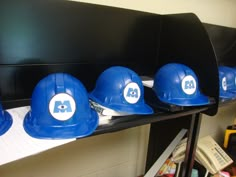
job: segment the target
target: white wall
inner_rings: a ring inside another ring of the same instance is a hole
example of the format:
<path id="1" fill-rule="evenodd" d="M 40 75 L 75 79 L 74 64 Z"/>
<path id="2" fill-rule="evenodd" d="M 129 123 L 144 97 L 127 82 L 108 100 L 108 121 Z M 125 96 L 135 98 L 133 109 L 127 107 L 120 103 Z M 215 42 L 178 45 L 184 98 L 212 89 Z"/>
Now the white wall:
<path id="1" fill-rule="evenodd" d="M 73 177 L 134 177 L 143 173 L 144 169 L 148 138 L 149 126 L 143 126 L 134 128 L 114 133 L 97 136 L 79 140 L 75 142 L 53 149 L 43 153 L 2 166 L 0 166 L 0 176 L 3 177 Z M 189 12 L 195 13 L 200 19 L 203 22 L 233 27 L 236 27 L 236 1 L 232 0 L 174 0 L 170 1 L 162 0 L 138 0 L 134 1 L 130 0 L 84 0 L 84 2 L 94 3 L 125 8 L 144 11 L 161 14 L 165 14 Z M 231 123 L 233 118 L 235 117 L 234 105 L 230 106 L 231 107 L 220 108 L 219 113 L 213 117 L 203 116 L 203 118 L 200 136 L 203 136 L 209 134 L 221 141 L 222 135 L 226 126 Z"/>
<path id="2" fill-rule="evenodd" d="M 236 103 L 232 104 L 230 104 L 226 106 L 220 107 L 217 114 L 214 116 L 210 116 L 204 115 L 202 119 L 202 122 L 199 136 L 202 137 L 207 135 L 211 135 L 216 141 L 222 145 L 223 145 L 224 135 L 225 129 L 226 129 L 228 125 L 232 125 L 236 116 Z"/>
<path id="3" fill-rule="evenodd" d="M 235 0 L 173 0 L 169 1 L 165 0 L 135 0 L 137 1 L 129 0 L 74 0 L 75 1 L 86 2 L 90 3 L 99 4 L 124 8 L 137 10 L 161 14 L 168 14 L 177 13 L 192 12 L 196 14 L 200 19 L 203 22 L 233 27 L 236 27 L 236 21 L 234 17 L 236 17 L 236 4 Z"/>
<path id="4" fill-rule="evenodd" d="M 123 176 L 131 177 L 142 173 L 144 169 L 143 163 L 145 159 L 148 130 L 147 126 L 141 126 L 143 127 L 133 128 L 119 132 L 100 135 L 78 140 L 74 142 L 50 150 L 15 162 L 0 166 L 0 176 L 3 177 L 125 177 Z"/>

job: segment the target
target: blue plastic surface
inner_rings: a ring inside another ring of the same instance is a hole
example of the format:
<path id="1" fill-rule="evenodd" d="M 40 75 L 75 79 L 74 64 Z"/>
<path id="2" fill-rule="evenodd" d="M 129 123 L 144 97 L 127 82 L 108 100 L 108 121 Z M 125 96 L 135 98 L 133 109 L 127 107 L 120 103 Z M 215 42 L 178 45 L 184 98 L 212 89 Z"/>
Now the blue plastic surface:
<path id="1" fill-rule="evenodd" d="M 196 75 L 193 70 L 185 65 L 177 63 L 170 63 L 161 67 L 156 73 L 154 78 L 154 82 L 153 89 L 157 97 L 163 102 L 180 106 L 197 106 L 209 104 L 209 100 L 208 97 L 199 92 L 198 79 Z"/>
<path id="2" fill-rule="evenodd" d="M 33 92 L 31 102 L 31 110 L 26 115 L 24 121 L 24 128 L 27 133 L 33 137 L 37 138 L 50 139 L 55 139 L 78 138 L 87 136 L 94 132 L 98 124 L 98 115 L 96 111 L 91 108 L 89 104 L 88 95 L 86 90 L 82 83 L 77 79 L 69 74 L 61 73 L 54 73 L 56 74 L 51 74 L 41 80 L 36 86 Z"/>
<path id="3" fill-rule="evenodd" d="M 151 107 L 145 103 L 144 96 L 144 90 L 143 85 L 141 79 L 135 72 L 128 68 L 120 66 L 114 66 L 107 69 L 101 73 L 96 82 L 96 85 L 93 91 L 89 94 L 89 98 L 95 102 L 101 105 L 114 110 L 118 112 L 122 112 L 132 114 L 152 114 L 153 112 Z"/>
<path id="4" fill-rule="evenodd" d="M 219 97 L 225 99 L 232 99 L 236 98 L 236 70 L 230 67 L 224 66 L 220 66 L 218 67 L 219 75 L 219 85 L 220 93 Z"/>
<path id="5" fill-rule="evenodd" d="M 10 128 L 13 122 L 13 120 L 11 116 L 7 111 L 3 110 L 2 105 L 0 105 L 0 136 L 5 134 Z"/>

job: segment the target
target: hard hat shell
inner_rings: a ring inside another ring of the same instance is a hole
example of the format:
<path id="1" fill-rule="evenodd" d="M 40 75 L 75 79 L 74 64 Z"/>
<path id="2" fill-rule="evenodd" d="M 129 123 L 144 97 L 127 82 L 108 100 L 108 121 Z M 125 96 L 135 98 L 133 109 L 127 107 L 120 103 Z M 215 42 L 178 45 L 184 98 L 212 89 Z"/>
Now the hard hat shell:
<path id="1" fill-rule="evenodd" d="M 145 103 L 144 98 L 144 90 L 141 79 L 135 72 L 128 68 L 121 66 L 114 66 L 107 69 L 101 73 L 96 82 L 96 85 L 93 91 L 89 94 L 89 98 L 93 101 L 105 107 L 109 108 L 118 112 L 121 112 L 133 114 L 152 114 L 153 112 L 151 107 Z"/>
<path id="2" fill-rule="evenodd" d="M 31 110 L 26 115 L 24 121 L 24 128 L 27 133 L 33 137 L 37 138 L 54 139 L 77 138 L 83 137 L 89 135 L 94 132 L 98 124 L 98 117 L 97 112 L 90 107 L 89 102 L 88 95 L 86 90 L 82 83 L 77 79 L 69 74 L 63 73 L 55 73 L 49 75 L 41 80 L 34 89 L 31 100 Z"/>
<path id="3" fill-rule="evenodd" d="M 1 103 L 0 105 L 0 136 L 4 134 L 9 130 L 12 125 L 13 121 L 11 116 L 7 111 L 3 110 Z"/>
<path id="4" fill-rule="evenodd" d="M 170 63 L 161 67 L 156 73 L 154 77 L 154 82 L 153 89 L 157 97 L 163 102 L 180 106 L 197 106 L 209 104 L 209 100 L 208 97 L 200 93 L 198 86 L 198 81 L 197 77 L 191 68 L 190 68 L 185 65 L 177 63 Z"/>
<path id="5" fill-rule="evenodd" d="M 219 75 L 219 81 L 220 91 L 219 96 L 220 98 L 231 99 L 236 98 L 236 73 L 235 69 L 234 69 L 230 67 L 224 66 L 220 66 L 218 67 Z"/>

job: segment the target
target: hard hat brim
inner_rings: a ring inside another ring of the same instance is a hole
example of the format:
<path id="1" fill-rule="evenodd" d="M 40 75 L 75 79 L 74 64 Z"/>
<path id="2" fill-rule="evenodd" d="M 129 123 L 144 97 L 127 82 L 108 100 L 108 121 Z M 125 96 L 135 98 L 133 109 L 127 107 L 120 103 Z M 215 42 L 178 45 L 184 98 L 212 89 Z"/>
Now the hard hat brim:
<path id="1" fill-rule="evenodd" d="M 144 103 L 145 104 L 136 105 L 132 106 L 126 105 L 111 105 L 108 107 L 118 112 L 120 112 L 132 114 L 138 114 L 142 115 L 151 114 L 153 113 L 153 109 L 148 105 Z"/>
<path id="2" fill-rule="evenodd" d="M 66 126 L 37 126 L 33 124 L 32 120 L 34 120 L 31 116 L 31 112 L 29 111 L 25 116 L 23 125 L 26 132 L 31 136 L 35 138 L 42 139 L 64 139 L 77 138 L 81 138 L 89 135 L 93 133 L 94 132 L 98 125 L 98 115 L 96 111 L 92 109 L 91 108 L 91 113 L 89 118 L 87 117 L 85 118 L 81 117 L 79 122 L 77 124 Z"/>
<path id="3" fill-rule="evenodd" d="M 235 95 L 236 95 L 236 89 L 228 89 L 227 92 L 232 93 Z"/>
<path id="4" fill-rule="evenodd" d="M 198 97 L 194 98 L 186 98 L 176 99 L 178 98 L 166 100 L 162 99 L 160 100 L 167 103 L 176 105 L 181 106 L 200 106 L 209 104 L 210 102 L 207 96 L 200 94 Z"/>
<path id="5" fill-rule="evenodd" d="M 228 99 L 232 99 L 236 98 L 236 92 L 234 93 L 235 92 L 225 91 L 220 91 L 220 93 L 219 97 L 221 98 Z"/>
<path id="6" fill-rule="evenodd" d="M 0 136 L 7 132 L 11 126 L 13 122 L 11 115 L 6 111 L 3 111 L 2 118 L 3 116 L 3 120 L 1 125 L 0 126 Z"/>
<path id="7" fill-rule="evenodd" d="M 118 112 L 126 113 L 131 114 L 142 114 L 140 115 L 152 114 L 154 112 L 152 108 L 148 105 L 146 103 L 129 105 L 127 104 L 105 104 L 100 101 L 100 100 L 93 96 L 93 94 L 89 94 L 90 99 L 95 102 L 103 106 Z"/>

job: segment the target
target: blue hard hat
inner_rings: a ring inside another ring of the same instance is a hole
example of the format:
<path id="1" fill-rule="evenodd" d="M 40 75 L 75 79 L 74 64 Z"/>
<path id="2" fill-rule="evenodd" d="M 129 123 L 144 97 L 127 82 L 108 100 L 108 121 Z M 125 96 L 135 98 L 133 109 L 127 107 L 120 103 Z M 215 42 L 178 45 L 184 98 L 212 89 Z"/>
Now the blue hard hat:
<path id="1" fill-rule="evenodd" d="M 94 132 L 98 124 L 98 115 L 96 111 L 91 108 L 89 103 L 88 94 L 85 88 L 81 82 L 77 79 L 69 74 L 61 73 L 55 73 L 49 75 L 41 80 L 34 89 L 31 100 L 31 109 L 26 115 L 24 121 L 24 128 L 27 133 L 33 137 L 37 138 L 54 139 L 77 138 L 83 137 L 89 135 Z"/>
<path id="2" fill-rule="evenodd" d="M 157 97 L 163 102 L 180 106 L 197 106 L 209 104 L 209 98 L 201 93 L 200 92 L 198 86 L 198 81 L 197 77 L 193 71 L 193 70 L 188 67 L 185 65 L 177 63 L 170 63 L 161 67 L 156 73 L 154 78 L 154 82 L 153 89 Z"/>
<path id="3" fill-rule="evenodd" d="M 141 79 L 135 72 L 128 68 L 120 66 L 114 66 L 107 69 L 101 73 L 96 82 L 96 85 L 93 91 L 89 94 L 89 98 L 93 101 L 105 107 L 109 108 L 118 112 L 122 112 L 132 114 L 152 114 L 153 112 L 151 107 L 145 103 L 144 98 L 144 90 Z"/>
<path id="4" fill-rule="evenodd" d="M 0 106 L 0 136 L 4 134 L 9 130 L 12 125 L 12 123 L 13 121 L 11 116 L 7 111 L 3 110 L 1 103 Z"/>
<path id="5" fill-rule="evenodd" d="M 219 75 L 219 79 L 220 93 L 219 97 L 221 98 L 230 99 L 236 98 L 236 73 L 235 69 L 234 69 L 230 67 L 224 66 L 220 66 L 218 67 Z"/>

